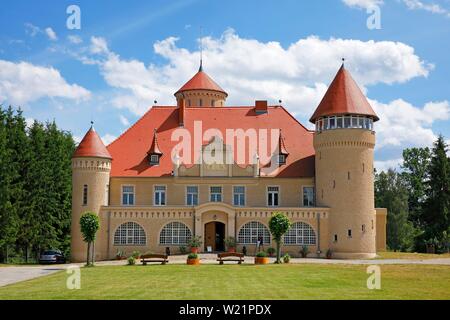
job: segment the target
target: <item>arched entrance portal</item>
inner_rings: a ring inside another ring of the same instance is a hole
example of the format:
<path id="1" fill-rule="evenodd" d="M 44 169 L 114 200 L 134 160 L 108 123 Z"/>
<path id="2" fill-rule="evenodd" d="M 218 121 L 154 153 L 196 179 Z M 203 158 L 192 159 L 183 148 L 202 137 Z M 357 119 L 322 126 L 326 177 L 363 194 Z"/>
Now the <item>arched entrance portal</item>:
<path id="1" fill-rule="evenodd" d="M 221 222 L 215 221 L 211 221 L 213 222 L 206 223 L 204 229 L 205 227 L 204 233 L 205 237 L 204 238 L 204 250 L 207 251 L 209 246 L 213 251 L 224 251 L 225 247 L 224 243 L 225 237 L 225 224 Z"/>

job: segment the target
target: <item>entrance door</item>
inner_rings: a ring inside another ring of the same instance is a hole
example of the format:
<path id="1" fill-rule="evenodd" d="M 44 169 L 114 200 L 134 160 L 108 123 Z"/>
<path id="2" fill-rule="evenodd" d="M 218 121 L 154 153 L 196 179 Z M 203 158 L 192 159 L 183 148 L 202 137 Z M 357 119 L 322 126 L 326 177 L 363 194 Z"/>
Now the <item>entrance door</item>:
<path id="1" fill-rule="evenodd" d="M 209 245 L 211 247 L 213 251 L 224 251 L 225 228 L 225 224 L 224 224 L 220 222 L 210 222 L 206 224 L 205 225 L 205 232 L 204 230 L 205 240 L 204 244 L 205 248 L 206 252 Z"/>

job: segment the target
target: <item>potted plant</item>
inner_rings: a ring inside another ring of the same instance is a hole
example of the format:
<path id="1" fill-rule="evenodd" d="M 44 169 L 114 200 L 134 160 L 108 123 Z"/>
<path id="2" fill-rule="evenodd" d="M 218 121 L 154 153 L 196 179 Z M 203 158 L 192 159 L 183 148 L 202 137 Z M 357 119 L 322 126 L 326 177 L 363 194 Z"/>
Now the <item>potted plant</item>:
<path id="1" fill-rule="evenodd" d="M 187 258 L 187 264 L 190 265 L 198 265 L 200 264 L 200 260 L 197 254 L 195 253 L 190 253 Z"/>
<path id="2" fill-rule="evenodd" d="M 267 253 L 263 251 L 256 253 L 255 262 L 255 264 L 268 264 L 269 262 L 269 258 L 267 257 Z"/>
<path id="3" fill-rule="evenodd" d="M 124 257 L 124 252 L 120 250 L 117 250 L 116 255 L 116 260 L 123 260 L 125 258 L 127 257 Z"/>
<path id="4" fill-rule="evenodd" d="M 236 239 L 234 237 L 230 236 L 229 236 L 225 239 L 225 243 L 228 252 L 236 252 Z"/>
<path id="5" fill-rule="evenodd" d="M 289 254 L 287 252 L 283 257 L 283 263 L 287 263 L 286 264 L 290 262 L 290 258 L 291 258 Z"/>
<path id="6" fill-rule="evenodd" d="M 330 249 L 328 249 L 326 253 L 326 257 L 327 259 L 331 259 L 332 257 L 332 250 Z"/>
<path id="7" fill-rule="evenodd" d="M 195 236 L 191 238 L 188 243 L 190 247 L 191 251 L 191 253 L 193 253 L 197 254 L 200 246 L 201 246 L 202 242 L 201 240 L 201 236 Z"/>
<path id="8" fill-rule="evenodd" d="M 267 250 L 267 254 L 268 252 L 269 257 L 274 257 L 272 256 L 276 253 L 276 249 L 272 247 L 269 247 Z"/>
<path id="9" fill-rule="evenodd" d="M 185 253 L 186 255 L 187 250 L 185 246 L 180 246 L 179 249 L 180 253 L 184 255 Z"/>
<path id="10" fill-rule="evenodd" d="M 127 261 L 128 263 L 128 265 L 135 265 L 136 261 L 136 258 L 134 256 L 130 256 Z"/>
<path id="11" fill-rule="evenodd" d="M 306 258 L 309 252 L 309 247 L 305 245 L 303 246 L 302 247 L 300 251 L 300 255 L 301 253 L 302 258 Z"/>

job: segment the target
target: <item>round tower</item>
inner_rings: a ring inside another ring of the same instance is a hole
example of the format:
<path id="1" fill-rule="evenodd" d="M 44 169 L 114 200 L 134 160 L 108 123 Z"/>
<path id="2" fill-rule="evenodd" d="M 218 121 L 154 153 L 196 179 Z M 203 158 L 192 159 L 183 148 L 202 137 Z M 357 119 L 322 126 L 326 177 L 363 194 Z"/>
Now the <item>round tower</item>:
<path id="1" fill-rule="evenodd" d="M 331 208 L 329 219 L 329 246 L 335 258 L 372 258 L 376 256 L 376 221 L 374 203 L 374 157 L 375 135 L 373 128 L 373 123 L 379 120 L 365 97 L 343 64 L 310 121 L 316 125 L 316 130 L 314 134 L 316 191 L 316 199 L 317 205 Z"/>
<path id="2" fill-rule="evenodd" d="M 82 140 L 75 151 L 72 157 L 72 212 L 71 235 L 71 262 L 81 262 L 86 260 L 87 246 L 81 235 L 79 222 L 81 215 L 88 211 L 91 211 L 99 214 L 101 206 L 108 205 L 109 195 L 109 185 L 111 165 L 111 156 L 95 130 L 91 127 Z M 104 241 L 97 240 L 95 244 L 96 259 L 102 259 L 106 258 L 105 245 Z"/>
<path id="3" fill-rule="evenodd" d="M 225 105 L 225 102 L 228 95 L 219 85 L 206 74 L 203 70 L 202 64 L 200 64 L 199 71 L 182 87 L 174 94 L 178 103 L 179 103 L 183 98 L 187 107 L 221 107 Z"/>

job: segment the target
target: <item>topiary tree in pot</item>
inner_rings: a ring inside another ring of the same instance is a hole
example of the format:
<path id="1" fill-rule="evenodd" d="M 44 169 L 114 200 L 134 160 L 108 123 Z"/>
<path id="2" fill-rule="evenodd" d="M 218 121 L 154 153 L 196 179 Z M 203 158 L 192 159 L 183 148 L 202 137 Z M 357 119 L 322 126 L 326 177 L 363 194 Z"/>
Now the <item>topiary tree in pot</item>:
<path id="1" fill-rule="evenodd" d="M 270 219 L 269 222 L 269 228 L 273 238 L 275 240 L 276 244 L 276 248 L 277 252 L 276 259 L 275 263 L 281 263 L 280 259 L 281 253 L 280 249 L 283 235 L 288 231 L 291 225 L 291 223 L 287 217 L 284 214 L 280 213 L 274 213 Z"/>

